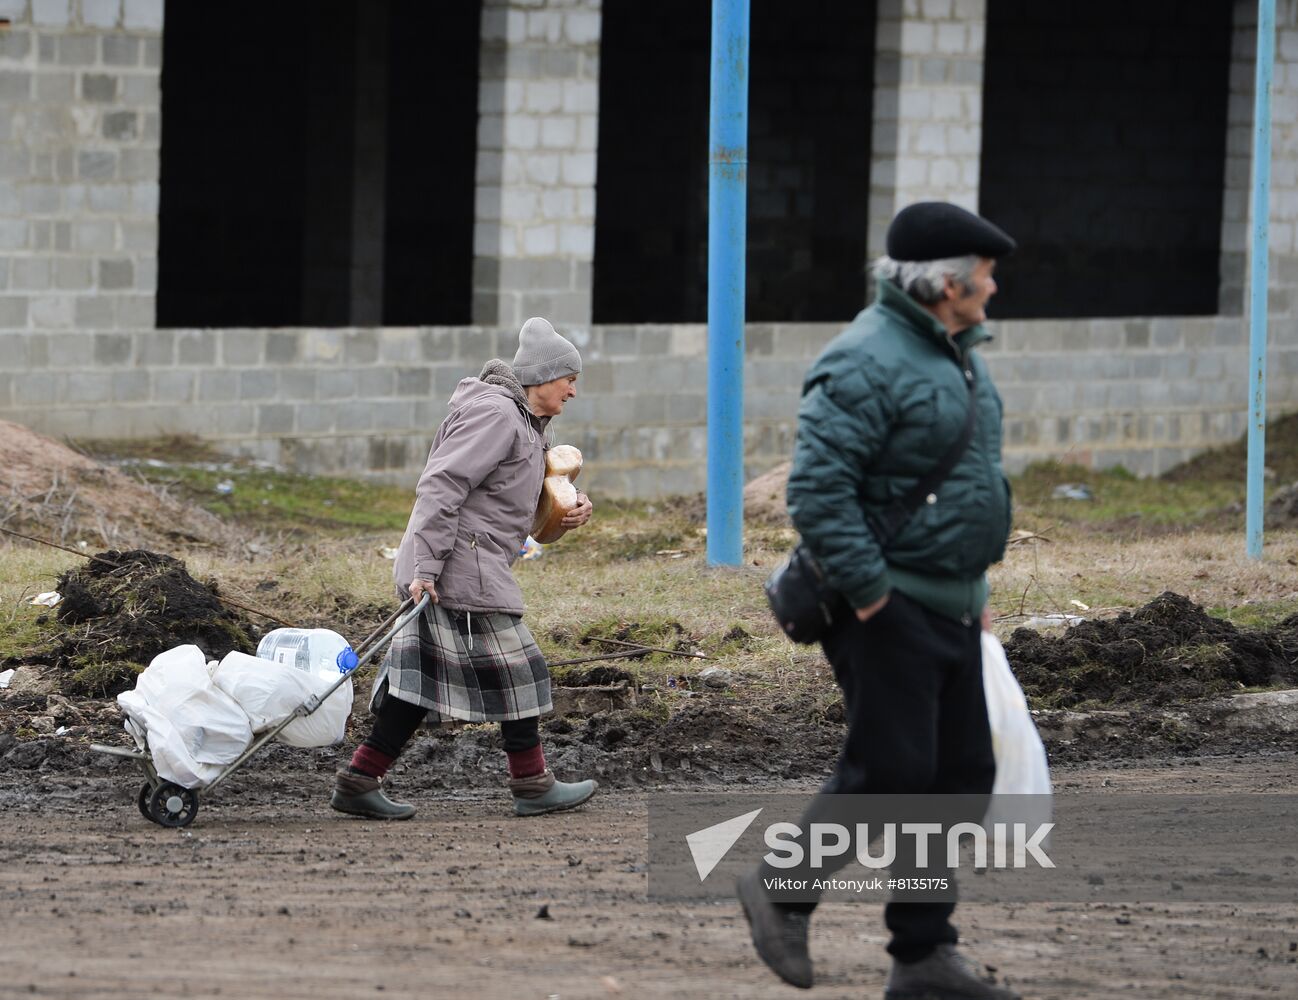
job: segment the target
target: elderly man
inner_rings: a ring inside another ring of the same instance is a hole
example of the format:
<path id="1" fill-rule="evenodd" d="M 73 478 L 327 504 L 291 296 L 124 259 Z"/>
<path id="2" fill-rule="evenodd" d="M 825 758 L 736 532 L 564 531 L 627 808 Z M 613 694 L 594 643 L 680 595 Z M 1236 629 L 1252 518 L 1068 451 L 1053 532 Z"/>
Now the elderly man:
<path id="1" fill-rule="evenodd" d="M 876 263 L 877 299 L 826 347 L 806 374 L 787 498 L 791 517 L 803 541 L 848 605 L 821 642 L 844 696 L 849 733 L 825 792 L 831 795 L 902 793 L 991 793 L 995 770 L 981 675 L 980 630 L 988 626 L 986 568 L 1003 556 L 1011 515 L 1010 489 L 1001 469 L 1001 401 L 974 346 L 990 338 L 983 328 L 996 259 L 1011 252 L 1015 242 L 996 226 L 952 204 L 929 202 L 903 208 L 888 228 L 885 256 Z M 1010 1000 L 1018 995 L 986 979 L 957 951 L 952 902 L 894 902 L 884 909 L 893 962 L 885 997 Z M 789 873 L 760 869 L 740 879 L 738 891 L 760 957 L 789 984 L 805 988 L 813 985 L 806 930 L 815 901 L 772 899 L 762 878 Z M 951 453 L 956 463 L 914 512 L 898 511 L 899 500 Z"/>

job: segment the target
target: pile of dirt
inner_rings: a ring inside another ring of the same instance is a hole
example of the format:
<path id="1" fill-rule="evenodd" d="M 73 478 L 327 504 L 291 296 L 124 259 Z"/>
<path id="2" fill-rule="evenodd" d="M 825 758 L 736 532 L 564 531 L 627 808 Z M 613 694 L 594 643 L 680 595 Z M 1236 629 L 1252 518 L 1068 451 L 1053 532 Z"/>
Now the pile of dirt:
<path id="1" fill-rule="evenodd" d="M 1231 693 L 1247 686 L 1298 686 L 1298 615 L 1291 616 L 1269 631 L 1242 630 L 1224 620 L 1213 618 L 1184 596 L 1166 592 L 1133 613 L 1124 612 L 1114 619 L 1082 622 L 1060 636 L 1044 635 L 1027 627 L 1015 630 L 1005 644 L 1006 654 L 1033 707 L 1068 708 L 1085 704 L 1118 704 L 1139 702 L 1157 706 Z"/>
<path id="2" fill-rule="evenodd" d="M 791 524 L 785 498 L 791 463 L 785 462 L 752 480 L 745 486 L 743 497 L 745 519 L 774 527 L 787 527 Z"/>
<path id="3" fill-rule="evenodd" d="M 1298 480 L 1291 484 L 1278 490 L 1267 506 L 1265 516 L 1266 527 L 1274 529 L 1281 529 L 1298 527 Z"/>
<path id="4" fill-rule="evenodd" d="M 228 539 L 230 531 L 215 515 L 186 503 L 51 439 L 12 422 L 0 421 L 0 465 L 5 471 L 6 489 L 0 490 L 0 526 L 63 544 L 83 541 L 93 545 L 124 547 L 139 546 L 165 547 L 175 543 L 218 544 Z"/>
<path id="5" fill-rule="evenodd" d="M 64 598 L 55 611 L 62 632 L 47 649 L 38 650 L 24 658 L 26 663 L 42 663 L 56 669 L 62 694 L 110 696 L 133 687 L 138 672 L 162 651 L 181 644 L 197 644 L 209 658 L 219 659 L 232 650 L 253 653 L 252 631 L 246 620 L 220 603 L 215 581 L 197 582 L 178 559 L 146 550 L 110 550 L 61 575 L 55 588 Z"/>
<path id="6" fill-rule="evenodd" d="M 1175 482 L 1191 480 L 1226 480 L 1243 483 L 1247 472 L 1247 433 L 1231 444 L 1205 451 L 1165 472 L 1160 478 Z M 1278 482 L 1285 483 L 1298 480 L 1298 412 L 1267 421 L 1264 464 L 1276 477 Z"/>

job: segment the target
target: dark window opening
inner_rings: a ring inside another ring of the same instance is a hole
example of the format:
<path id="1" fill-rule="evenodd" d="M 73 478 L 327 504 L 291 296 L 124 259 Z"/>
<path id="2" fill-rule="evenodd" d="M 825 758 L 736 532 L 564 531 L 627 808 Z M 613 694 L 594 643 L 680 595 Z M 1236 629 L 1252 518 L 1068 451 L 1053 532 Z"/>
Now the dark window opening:
<path id="1" fill-rule="evenodd" d="M 157 312 L 159 327 L 224 326 L 467 324 L 470 320 L 480 4 L 476 2 L 436 5 L 410 0 L 282 0 L 259 7 L 254 23 L 237 26 L 219 6 L 167 0 L 165 11 Z"/>
<path id="2" fill-rule="evenodd" d="M 1139 4 L 1102 0 L 1084 4 L 1044 4 L 1030 0 L 989 0 L 988 12 L 979 211 L 1014 235 L 1020 248 L 998 266 L 994 316 L 1006 318 L 1213 314 L 1217 313 L 1232 5 L 1152 0 Z"/>
<path id="3" fill-rule="evenodd" d="M 864 304 L 875 5 L 812 0 L 797 5 L 755 0 L 751 10 L 746 310 L 748 321 L 830 321 L 852 316 Z M 710 5 L 692 0 L 665 0 L 652 4 L 606 0 L 602 17 L 599 146 L 593 304 L 595 322 L 700 322 L 706 319 Z"/>

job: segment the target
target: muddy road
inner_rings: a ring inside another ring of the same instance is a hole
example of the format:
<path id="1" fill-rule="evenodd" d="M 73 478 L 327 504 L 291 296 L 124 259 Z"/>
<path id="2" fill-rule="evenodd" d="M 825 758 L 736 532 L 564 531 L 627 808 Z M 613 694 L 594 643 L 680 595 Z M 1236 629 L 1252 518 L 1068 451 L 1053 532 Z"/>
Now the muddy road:
<path id="1" fill-rule="evenodd" d="M 327 808 L 328 773 L 251 764 L 205 800 L 192 827 L 165 830 L 141 819 L 134 802 L 137 774 L 128 764 L 100 757 L 100 764 L 71 771 L 9 770 L 0 782 L 0 997 L 222 997 L 326 1000 L 363 997 L 720 997 L 794 997 L 753 956 L 742 914 L 734 903 L 689 907 L 646 900 L 646 799 L 643 791 L 620 789 L 599 796 L 583 811 L 528 820 L 507 814 L 503 791 L 406 788 L 421 813 L 408 823 L 383 824 L 340 817 Z M 966 905 L 957 914 L 966 946 L 1030 997 L 1051 999 L 1298 997 L 1298 905 L 1094 904 Z M 1298 783 L 1298 752 L 1094 763 L 1056 768 L 1057 794 L 1291 792 Z M 811 928 L 819 998 L 880 997 L 887 968 L 881 914 L 875 906 L 835 902 L 820 909 Z"/>

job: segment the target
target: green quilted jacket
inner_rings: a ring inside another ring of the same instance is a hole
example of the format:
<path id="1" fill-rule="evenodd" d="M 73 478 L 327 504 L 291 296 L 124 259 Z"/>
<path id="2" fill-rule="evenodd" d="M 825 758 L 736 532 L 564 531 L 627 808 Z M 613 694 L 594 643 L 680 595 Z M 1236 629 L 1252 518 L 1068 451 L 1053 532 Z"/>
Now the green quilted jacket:
<path id="1" fill-rule="evenodd" d="M 882 281 L 876 300 L 824 349 L 805 376 L 787 499 L 792 521 L 832 584 L 858 609 L 897 589 L 948 617 L 973 621 L 987 602 L 986 568 L 1003 556 L 1011 518 L 1011 492 L 1000 463 L 1002 402 L 974 345 L 991 338 L 980 325 L 950 337 L 936 319 L 891 282 Z M 968 407 L 965 369 L 975 376 L 977 414 L 974 435 L 959 462 L 936 492 L 936 502 L 922 504 L 883 550 L 867 522 L 867 515 L 882 511 L 929 471 L 961 433 Z"/>

